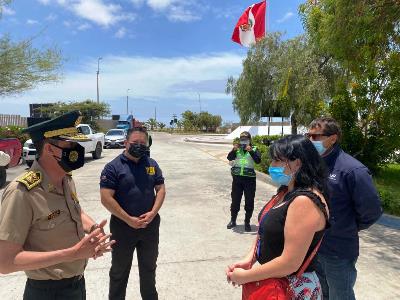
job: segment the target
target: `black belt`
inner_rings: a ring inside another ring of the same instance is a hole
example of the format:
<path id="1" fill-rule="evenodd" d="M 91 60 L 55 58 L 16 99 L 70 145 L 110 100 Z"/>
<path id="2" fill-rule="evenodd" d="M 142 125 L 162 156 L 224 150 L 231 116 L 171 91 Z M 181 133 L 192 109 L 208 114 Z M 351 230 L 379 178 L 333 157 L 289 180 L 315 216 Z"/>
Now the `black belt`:
<path id="1" fill-rule="evenodd" d="M 75 283 L 79 282 L 84 279 L 84 277 L 82 273 L 81 275 L 75 276 L 74 277 L 57 280 L 38 280 L 27 278 L 27 283 L 31 286 L 36 288 L 47 289 L 56 289 L 69 287 Z"/>

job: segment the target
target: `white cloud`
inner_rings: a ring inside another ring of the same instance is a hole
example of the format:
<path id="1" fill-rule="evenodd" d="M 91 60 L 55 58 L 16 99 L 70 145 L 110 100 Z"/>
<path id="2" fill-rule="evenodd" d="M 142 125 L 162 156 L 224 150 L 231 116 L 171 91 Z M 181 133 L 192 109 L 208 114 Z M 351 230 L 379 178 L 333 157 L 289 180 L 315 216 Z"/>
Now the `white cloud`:
<path id="1" fill-rule="evenodd" d="M 282 23 L 288 20 L 294 16 L 295 14 L 292 12 L 287 12 L 282 18 L 277 20 L 277 23 Z"/>
<path id="2" fill-rule="evenodd" d="M 115 34 L 114 36 L 117 38 L 122 39 L 126 34 L 126 29 L 123 27 L 121 27 Z"/>
<path id="3" fill-rule="evenodd" d="M 228 99 L 223 86 L 217 90 L 215 82 L 225 82 L 229 76 L 236 76 L 241 73 L 243 56 L 232 53 L 218 53 L 193 56 L 168 58 L 151 57 L 105 56 L 100 63 L 100 87 L 102 99 L 117 100 L 128 87 L 132 89 L 135 98 L 156 98 L 167 102 L 171 99 L 186 99 L 191 100 L 198 95 L 194 91 L 200 91 L 203 99 Z M 39 87 L 18 97 L 22 102 L 29 103 L 34 99 L 41 99 L 42 102 L 79 100 L 80 99 L 96 99 L 96 82 L 97 58 L 81 65 L 81 70 L 65 72 L 63 82 Z M 10 100 L 15 102 L 15 97 Z"/>
<path id="4" fill-rule="evenodd" d="M 27 25 L 36 25 L 40 23 L 36 20 L 30 19 L 29 18 L 26 22 Z"/>
<path id="5" fill-rule="evenodd" d="M 158 9 L 160 10 L 165 9 L 173 4 L 179 3 L 184 1 L 174 0 L 147 0 L 147 4 L 152 8 L 154 9 Z"/>
<path id="6" fill-rule="evenodd" d="M 167 17 L 170 21 L 183 22 L 188 22 L 195 21 L 201 19 L 200 16 L 196 15 L 191 11 L 180 6 L 175 6 L 171 7 Z"/>
<path id="7" fill-rule="evenodd" d="M 59 17 L 55 14 L 51 13 L 45 18 L 45 20 L 50 22 L 54 21 Z"/>
<path id="8" fill-rule="evenodd" d="M 3 6 L 1 9 L 3 14 L 6 15 L 15 15 L 15 11 L 13 9 L 6 7 L 8 6 Z"/>
<path id="9" fill-rule="evenodd" d="M 76 28 L 80 31 L 84 31 L 91 28 L 92 27 L 91 25 L 87 23 L 84 23 L 80 25 Z"/>
<path id="10" fill-rule="evenodd" d="M 135 15 L 131 13 L 127 13 L 123 11 L 121 6 L 117 4 L 110 3 L 103 0 L 38 0 L 41 4 L 47 5 L 50 3 L 54 3 L 61 6 L 66 9 L 72 12 L 77 16 L 81 18 L 92 22 L 98 25 L 106 27 L 112 26 L 121 21 L 132 21 L 135 19 Z"/>
<path id="11" fill-rule="evenodd" d="M 195 21 L 201 19 L 199 12 L 199 7 L 205 8 L 192 0 L 130 0 L 134 5 L 138 7 L 145 4 L 158 13 L 163 13 L 170 21 L 177 22 L 188 22 Z"/>
<path id="12" fill-rule="evenodd" d="M 118 5 L 110 4 L 105 4 L 100 0 L 82 0 L 71 4 L 73 6 L 69 6 L 74 12 L 76 14 L 82 18 L 89 20 L 99 25 L 106 26 L 115 24 L 118 20 L 118 14 L 122 8 Z"/>

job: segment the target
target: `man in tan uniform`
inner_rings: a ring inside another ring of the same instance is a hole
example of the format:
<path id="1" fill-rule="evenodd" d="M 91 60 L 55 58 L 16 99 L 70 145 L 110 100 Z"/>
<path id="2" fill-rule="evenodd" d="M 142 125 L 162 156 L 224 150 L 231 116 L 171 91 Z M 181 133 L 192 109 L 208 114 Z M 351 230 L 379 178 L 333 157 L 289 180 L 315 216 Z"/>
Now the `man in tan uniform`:
<path id="1" fill-rule="evenodd" d="M 29 171 L 10 183 L 4 192 L 1 203 L 0 218 L 0 273 L 6 274 L 18 271 L 25 271 L 28 277 L 23 298 L 27 300 L 37 300 L 57 299 L 80 300 L 86 298 L 85 283 L 83 275 L 88 259 L 100 256 L 109 251 L 114 241 L 107 241 L 110 235 L 105 235 L 103 228 L 106 221 L 97 224 L 81 209 L 76 193 L 74 182 L 69 172 L 84 165 L 84 148 L 75 141 L 85 139 L 78 135 L 75 126 L 79 123 L 80 113 L 75 111 L 45 122 L 27 128 L 26 132 L 30 134 L 37 150 L 38 157 Z"/>

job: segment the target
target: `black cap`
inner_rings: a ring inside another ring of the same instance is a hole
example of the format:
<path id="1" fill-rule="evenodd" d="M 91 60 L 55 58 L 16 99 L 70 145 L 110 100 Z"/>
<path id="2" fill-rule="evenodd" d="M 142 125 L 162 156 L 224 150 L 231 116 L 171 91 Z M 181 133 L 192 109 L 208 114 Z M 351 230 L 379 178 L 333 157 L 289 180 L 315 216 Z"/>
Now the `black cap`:
<path id="1" fill-rule="evenodd" d="M 79 133 L 76 127 L 80 124 L 82 117 L 80 111 L 72 111 L 56 118 L 36 124 L 25 129 L 21 132 L 29 134 L 33 142 L 37 142 L 49 138 L 58 139 L 70 141 L 86 141 L 91 140 L 86 136 Z"/>
<path id="2" fill-rule="evenodd" d="M 242 138 L 246 138 L 251 139 L 251 134 L 247 131 L 243 131 L 240 135 L 241 140 Z"/>

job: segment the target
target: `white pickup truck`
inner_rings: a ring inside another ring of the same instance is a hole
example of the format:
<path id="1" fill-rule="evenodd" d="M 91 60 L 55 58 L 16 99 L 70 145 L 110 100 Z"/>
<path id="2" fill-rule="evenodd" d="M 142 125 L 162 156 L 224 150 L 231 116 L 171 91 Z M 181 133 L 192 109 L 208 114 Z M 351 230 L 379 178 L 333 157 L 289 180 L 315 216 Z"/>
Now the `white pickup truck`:
<path id="1" fill-rule="evenodd" d="M 76 127 L 79 133 L 87 136 L 87 137 L 92 140 L 84 142 L 79 142 L 85 149 L 85 153 L 91 153 L 94 160 L 95 159 L 100 159 L 101 155 L 104 144 L 105 137 L 104 133 L 96 133 L 96 131 L 92 129 L 90 125 L 86 124 L 81 124 Z M 25 163 L 29 166 L 31 166 L 35 158 L 36 154 L 36 150 L 33 144 L 31 139 L 28 139 L 23 146 L 23 154 L 22 158 Z"/>

